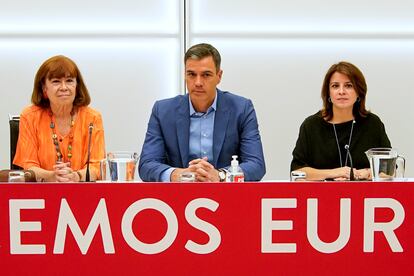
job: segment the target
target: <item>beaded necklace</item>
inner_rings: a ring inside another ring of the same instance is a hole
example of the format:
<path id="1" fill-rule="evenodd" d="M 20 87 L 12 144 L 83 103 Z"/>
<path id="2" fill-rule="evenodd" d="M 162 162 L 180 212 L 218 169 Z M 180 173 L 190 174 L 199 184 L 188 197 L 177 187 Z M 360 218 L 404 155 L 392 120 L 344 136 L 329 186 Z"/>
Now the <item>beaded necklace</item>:
<path id="1" fill-rule="evenodd" d="M 68 135 L 69 135 L 69 139 L 67 153 L 67 158 L 65 161 L 63 155 L 60 149 L 58 138 L 55 128 L 56 128 L 56 123 L 55 125 L 53 113 L 49 110 L 50 121 L 51 119 L 50 126 L 50 127 L 52 131 L 52 137 L 53 143 L 55 147 L 56 153 L 56 163 L 67 161 L 65 162 L 70 162 L 72 155 L 73 132 L 74 122 L 74 111 L 72 110 L 70 114 L 71 116 L 70 131 Z"/>

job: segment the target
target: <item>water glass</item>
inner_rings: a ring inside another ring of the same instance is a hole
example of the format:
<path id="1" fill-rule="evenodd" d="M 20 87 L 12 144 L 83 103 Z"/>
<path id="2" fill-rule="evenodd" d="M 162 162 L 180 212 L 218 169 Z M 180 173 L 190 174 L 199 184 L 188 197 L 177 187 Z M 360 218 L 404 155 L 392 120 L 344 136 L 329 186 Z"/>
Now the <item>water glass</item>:
<path id="1" fill-rule="evenodd" d="M 109 167 L 110 178 L 112 182 L 134 181 L 134 178 L 136 169 L 136 165 L 139 158 L 138 154 L 134 152 L 120 151 L 113 152 L 108 152 L 106 161 L 101 161 L 101 171 L 102 179 L 107 178 L 106 174 L 108 171 L 105 167 Z"/>
<path id="2" fill-rule="evenodd" d="M 306 173 L 302 171 L 292 171 L 291 174 L 290 180 L 293 181 L 306 181 Z"/>
<path id="3" fill-rule="evenodd" d="M 195 173 L 191 172 L 184 172 L 179 175 L 179 182 L 195 182 Z"/>
<path id="4" fill-rule="evenodd" d="M 10 171 L 8 175 L 8 182 L 25 182 L 25 175 L 23 171 Z"/>

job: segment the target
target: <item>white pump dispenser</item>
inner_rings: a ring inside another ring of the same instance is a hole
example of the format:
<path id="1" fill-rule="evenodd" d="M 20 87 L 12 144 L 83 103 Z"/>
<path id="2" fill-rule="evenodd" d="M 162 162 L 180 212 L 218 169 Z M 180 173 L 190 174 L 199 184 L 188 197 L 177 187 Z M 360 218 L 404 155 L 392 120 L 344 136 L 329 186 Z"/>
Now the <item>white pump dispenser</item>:
<path id="1" fill-rule="evenodd" d="M 229 169 L 228 177 L 227 181 L 230 182 L 244 182 L 244 174 L 241 168 L 237 159 L 238 156 L 237 155 L 233 155 L 232 158 L 231 165 Z"/>

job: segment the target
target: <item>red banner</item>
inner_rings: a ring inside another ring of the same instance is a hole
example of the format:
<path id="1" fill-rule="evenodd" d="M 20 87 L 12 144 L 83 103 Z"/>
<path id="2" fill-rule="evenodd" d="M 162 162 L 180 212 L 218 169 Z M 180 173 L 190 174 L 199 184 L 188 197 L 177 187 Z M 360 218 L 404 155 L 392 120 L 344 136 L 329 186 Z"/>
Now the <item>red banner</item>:
<path id="1" fill-rule="evenodd" d="M 342 183 L 326 182 L 320 183 L 303 182 L 299 183 L 189 184 L 132 183 L 120 184 L 0 184 L 0 275 L 123 275 L 127 274 L 156 275 L 411 275 L 414 270 L 414 200 L 414 182 L 380 182 Z"/>

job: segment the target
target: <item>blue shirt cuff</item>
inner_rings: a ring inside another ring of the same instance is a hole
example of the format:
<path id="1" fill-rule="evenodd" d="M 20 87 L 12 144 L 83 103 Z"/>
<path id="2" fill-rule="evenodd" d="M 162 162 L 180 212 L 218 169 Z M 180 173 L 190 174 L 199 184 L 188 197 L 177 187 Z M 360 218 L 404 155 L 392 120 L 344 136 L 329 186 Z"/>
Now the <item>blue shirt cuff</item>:
<path id="1" fill-rule="evenodd" d="M 171 182 L 171 177 L 170 179 L 173 170 L 177 169 L 173 167 L 170 168 L 166 170 L 161 173 L 161 177 L 160 177 L 162 182 Z"/>

